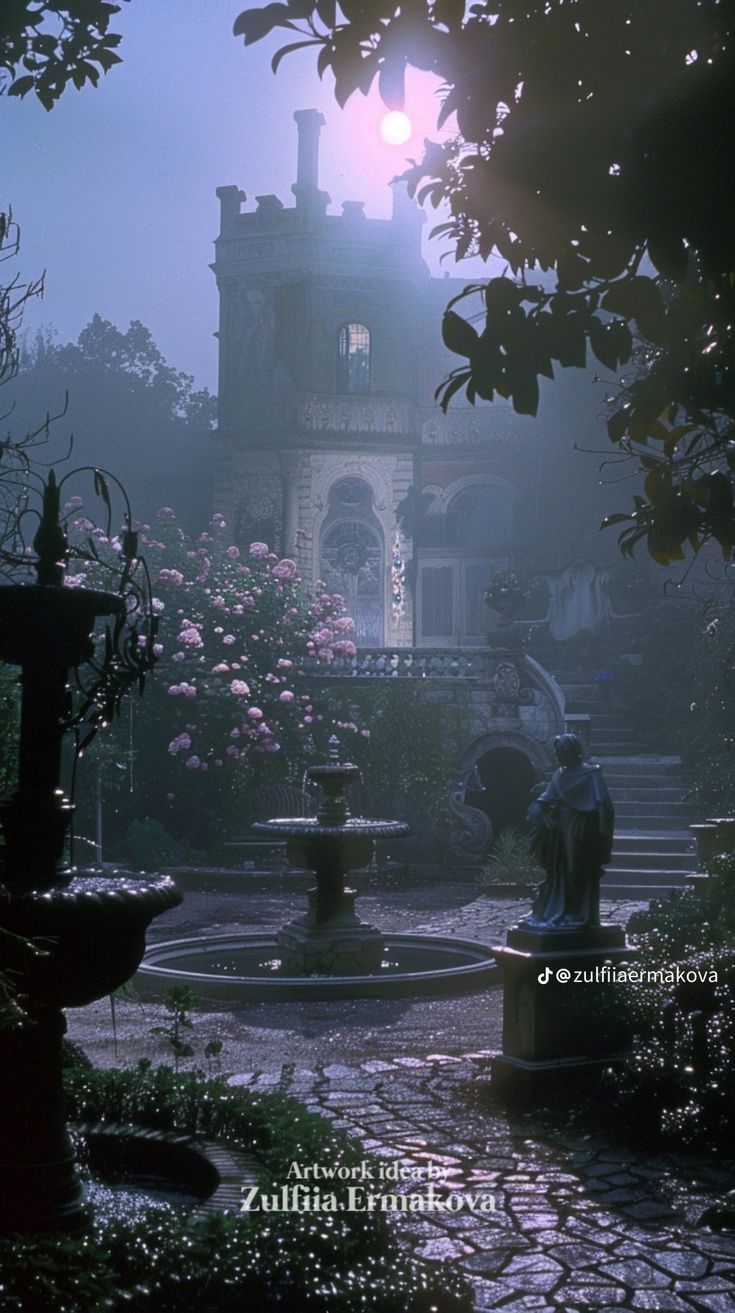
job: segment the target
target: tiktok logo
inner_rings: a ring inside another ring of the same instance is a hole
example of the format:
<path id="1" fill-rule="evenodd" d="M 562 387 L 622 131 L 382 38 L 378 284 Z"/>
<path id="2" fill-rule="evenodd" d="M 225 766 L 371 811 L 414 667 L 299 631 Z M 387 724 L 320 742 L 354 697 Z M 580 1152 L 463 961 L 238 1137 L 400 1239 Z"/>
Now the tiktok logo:
<path id="1" fill-rule="evenodd" d="M 543 971 L 539 973 L 537 979 L 539 984 L 546 985 L 552 977 L 554 973 L 550 967 L 546 967 Z"/>

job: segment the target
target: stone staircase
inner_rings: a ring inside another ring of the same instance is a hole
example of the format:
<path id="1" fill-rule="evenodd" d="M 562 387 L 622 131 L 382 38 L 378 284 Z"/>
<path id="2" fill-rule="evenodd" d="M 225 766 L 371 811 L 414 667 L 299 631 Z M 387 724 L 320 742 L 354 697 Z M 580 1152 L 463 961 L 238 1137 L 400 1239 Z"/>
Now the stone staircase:
<path id="1" fill-rule="evenodd" d="M 590 749 L 591 758 L 601 764 L 617 812 L 612 856 L 602 886 L 603 895 L 647 899 L 686 886 L 686 876 L 696 869 L 696 848 L 689 826 L 698 816 L 687 799 L 687 783 L 680 757 L 650 753 L 637 738 L 632 721 L 605 696 L 605 686 L 578 675 L 565 675 L 561 672 L 555 676 L 565 694 L 569 730 L 579 733 Z"/>

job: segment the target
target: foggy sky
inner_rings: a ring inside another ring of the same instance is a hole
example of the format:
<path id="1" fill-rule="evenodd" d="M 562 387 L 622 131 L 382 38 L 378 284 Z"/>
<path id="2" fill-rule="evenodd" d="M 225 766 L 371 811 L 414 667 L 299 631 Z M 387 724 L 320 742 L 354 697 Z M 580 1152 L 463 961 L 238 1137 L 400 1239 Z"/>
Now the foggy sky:
<path id="1" fill-rule="evenodd" d="M 71 86 L 49 114 L 30 95 L 23 101 L 0 97 L 0 133 L 3 167 L 0 177 L 0 209 L 11 205 L 22 230 L 21 273 L 28 279 L 46 270 L 45 299 L 27 309 L 26 329 L 52 324 L 62 342 L 74 339 L 96 311 L 124 329 L 132 318 L 144 321 L 169 363 L 194 375 L 198 383 L 215 389 L 217 301 L 214 278 L 209 268 L 219 219 L 215 187 L 234 183 L 246 190 L 249 208 L 258 194 L 276 193 L 289 205 L 296 164 L 295 109 L 315 106 L 324 114 L 320 181 L 338 212 L 344 199 L 365 200 L 368 216 L 386 217 L 390 210 L 389 180 L 420 152 L 423 137 L 434 133 L 434 84 L 423 74 L 410 79 L 407 111 L 415 118 L 414 138 L 399 148 L 381 142 L 377 128 L 384 109 L 375 92 L 367 100 L 357 93 L 342 112 L 332 97 L 331 78 L 319 83 L 311 51 L 285 58 L 276 77 L 270 70 L 271 53 L 292 36 L 284 32 L 249 49 L 232 36 L 232 25 L 245 0 L 131 0 L 112 21 L 112 30 L 122 32 L 121 64 L 80 92 Z M 436 271 L 442 247 L 431 242 L 430 261 Z M 480 270 L 463 263 L 460 276 L 470 279 Z M 432 211 L 424 232 L 439 220 Z M 451 260 L 445 265 L 455 277 L 459 271 Z"/>

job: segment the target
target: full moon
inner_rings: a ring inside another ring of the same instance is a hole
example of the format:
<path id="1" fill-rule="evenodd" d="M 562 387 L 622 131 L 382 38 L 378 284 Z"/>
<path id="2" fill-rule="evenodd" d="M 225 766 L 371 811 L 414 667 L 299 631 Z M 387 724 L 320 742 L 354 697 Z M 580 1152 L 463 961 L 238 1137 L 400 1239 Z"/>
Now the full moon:
<path id="1" fill-rule="evenodd" d="M 412 131 L 411 121 L 406 114 L 400 111 L 391 111 L 384 116 L 380 125 L 380 131 L 383 138 L 389 145 L 400 145 L 404 143 L 410 138 Z"/>

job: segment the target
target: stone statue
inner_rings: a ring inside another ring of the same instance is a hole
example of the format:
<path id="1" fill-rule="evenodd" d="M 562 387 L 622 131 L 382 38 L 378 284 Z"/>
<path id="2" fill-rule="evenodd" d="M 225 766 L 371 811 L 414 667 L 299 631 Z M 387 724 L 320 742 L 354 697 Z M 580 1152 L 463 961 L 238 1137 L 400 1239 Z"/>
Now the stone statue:
<path id="1" fill-rule="evenodd" d="M 539 929 L 581 929 L 599 925 L 599 884 L 603 866 L 610 859 L 614 822 L 614 811 L 600 766 L 583 760 L 583 748 L 575 734 L 563 734 L 554 739 L 554 747 L 559 766 L 543 793 L 530 806 L 527 818 L 530 826 L 529 848 L 546 874 L 530 914 L 522 924 Z"/>

